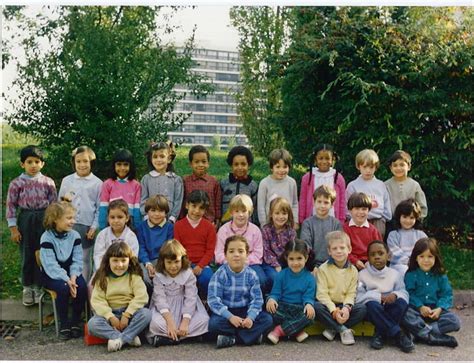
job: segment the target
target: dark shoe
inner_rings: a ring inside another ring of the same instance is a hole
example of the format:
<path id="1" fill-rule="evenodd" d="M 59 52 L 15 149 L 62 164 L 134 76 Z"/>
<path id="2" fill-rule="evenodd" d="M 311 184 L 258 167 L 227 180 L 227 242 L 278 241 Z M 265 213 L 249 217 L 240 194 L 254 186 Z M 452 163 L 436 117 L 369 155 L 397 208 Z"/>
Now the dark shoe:
<path id="1" fill-rule="evenodd" d="M 409 353 L 413 351 L 415 346 L 414 345 L 412 338 L 410 334 L 406 334 L 402 331 L 399 336 L 399 346 L 402 351 L 406 353 Z"/>
<path id="2" fill-rule="evenodd" d="M 256 342 L 255 341 L 255 345 L 261 345 L 263 341 L 263 334 L 261 334 L 258 338 Z"/>
<path id="3" fill-rule="evenodd" d="M 373 337 L 370 342 L 370 347 L 374 349 L 378 350 L 382 349 L 384 345 L 383 336 L 377 333 L 376 333 Z"/>
<path id="4" fill-rule="evenodd" d="M 82 329 L 78 326 L 72 326 L 71 329 L 71 334 L 70 332 L 71 338 L 78 338 L 82 337 L 83 333 Z"/>
<path id="5" fill-rule="evenodd" d="M 453 337 L 445 334 L 441 335 L 436 334 L 434 333 L 430 333 L 428 337 L 428 341 L 426 342 L 430 345 L 437 346 L 444 346 L 451 347 L 453 348 L 458 346 L 457 340 Z"/>
<path id="6" fill-rule="evenodd" d="M 235 345 L 236 341 L 236 340 L 234 336 L 218 335 L 217 339 L 217 343 L 216 345 L 217 349 L 226 348 Z"/>
<path id="7" fill-rule="evenodd" d="M 153 340 L 153 345 L 154 347 L 165 346 L 174 345 L 178 343 L 178 342 L 166 337 L 160 336 L 155 336 Z"/>
<path id="8" fill-rule="evenodd" d="M 69 329 L 61 329 L 59 332 L 59 339 L 65 341 L 71 339 L 71 330 Z"/>

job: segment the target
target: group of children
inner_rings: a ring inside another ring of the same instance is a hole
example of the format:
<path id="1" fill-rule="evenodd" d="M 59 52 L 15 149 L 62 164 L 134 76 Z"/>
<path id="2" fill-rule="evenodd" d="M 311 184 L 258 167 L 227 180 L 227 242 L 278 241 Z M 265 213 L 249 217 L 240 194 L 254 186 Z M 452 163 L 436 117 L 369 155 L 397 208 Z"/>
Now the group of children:
<path id="1" fill-rule="evenodd" d="M 260 343 L 264 335 L 275 344 L 283 337 L 294 336 L 299 343 L 309 337 L 304 329 L 316 319 L 325 326 L 323 336 L 332 341 L 338 333 L 343 344 L 355 343 L 351 327 L 366 318 L 376 326 L 376 333 L 370 344 L 375 349 L 381 349 L 386 338 L 395 338 L 403 352 L 413 351 L 412 335 L 428 344 L 457 346 L 455 338 L 445 334 L 460 329 L 459 318 L 448 310 L 452 304 L 452 293 L 436 242 L 421 231 L 421 219 L 427 215 L 426 199 L 418 183 L 406 175 L 412 166 L 409 154 L 399 149 L 391 158 L 389 164 L 393 177 L 384 183 L 374 177 L 380 161 L 374 150 L 365 149 L 355 157 L 360 176 L 346 187 L 342 174 L 334 169 L 336 155 L 330 144 L 317 145 L 311 158 L 310 170 L 302 178 L 299 201 L 296 182 L 288 174 L 292 164 L 291 154 L 284 149 L 273 150 L 269 158 L 271 173 L 258 184 L 248 174 L 254 158 L 248 148 L 239 145 L 230 150 L 227 161 L 232 171 L 222 182 L 207 174 L 211 154 L 200 144 L 189 149 L 189 163 L 193 173 L 182 178 L 173 171 L 174 149 L 172 144 L 160 142 L 151 144 L 146 155 L 150 170 L 138 183 L 133 155 L 127 150 L 118 150 L 111 163 L 110 178 L 103 182 L 92 173 L 96 156 L 89 147 L 81 146 L 73 151 L 71 160 L 75 172 L 63 179 L 57 196 L 54 181 L 40 173 L 44 163 L 42 151 L 36 146 L 25 147 L 20 153 L 21 165 L 25 172 L 11 182 L 7 197 L 7 218 L 13 240 L 21 245 L 22 259 L 23 304 L 32 305 L 38 300 L 41 285 L 56 291 L 61 339 L 79 338 L 82 334 L 79 323 L 88 292 L 94 315 L 88 322 L 89 331 L 94 335 L 108 339 L 108 351 L 117 351 L 124 345 L 141 346 L 139 335 L 144 331 L 148 342 L 155 346 L 177 344 L 184 339 L 209 334 L 217 338 L 217 348 L 227 347 L 239 342 L 247 345 Z M 72 317 L 68 316 L 68 298 L 74 299 Z M 42 270 L 34 263 L 37 249 L 40 253 Z"/>

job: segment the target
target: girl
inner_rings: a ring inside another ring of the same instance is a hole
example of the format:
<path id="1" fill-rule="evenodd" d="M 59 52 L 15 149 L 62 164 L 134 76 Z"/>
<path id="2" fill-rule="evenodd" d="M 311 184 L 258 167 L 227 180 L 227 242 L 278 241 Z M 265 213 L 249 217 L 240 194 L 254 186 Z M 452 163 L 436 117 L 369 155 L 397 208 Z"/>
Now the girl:
<path id="1" fill-rule="evenodd" d="M 137 258 L 125 242 L 119 242 L 111 245 L 107 250 L 98 270 L 92 279 L 93 289 L 91 299 L 91 305 L 95 315 L 87 322 L 90 334 L 101 338 L 108 339 L 108 351 L 112 352 L 120 350 L 123 344 L 138 347 L 142 344 L 138 335 L 148 326 L 151 319 L 151 311 L 143 306 L 149 301 L 145 285 L 142 279 L 142 272 Z"/>
<path id="2" fill-rule="evenodd" d="M 130 222 L 129 209 L 127 203 L 121 199 L 113 201 L 109 204 L 107 218 L 109 227 L 102 230 L 97 236 L 97 237 L 94 249 L 94 257 L 93 255 L 95 270 L 99 268 L 103 257 L 109 246 L 116 242 L 124 242 L 129 245 L 134 255 L 138 257 L 139 246 L 137 238 L 134 232 L 129 228 Z"/>
<path id="3" fill-rule="evenodd" d="M 432 238 L 422 238 L 416 242 L 409 260 L 408 270 L 405 276 L 405 283 L 409 296 L 409 306 L 403 320 L 404 326 L 421 341 L 431 345 L 443 345 L 455 348 L 458 344 L 455 338 L 446 334 L 460 329 L 460 320 L 454 313 L 447 311 L 452 305 L 452 290 L 441 257 L 437 242 Z"/>
<path id="4" fill-rule="evenodd" d="M 42 284 L 45 288 L 53 290 L 57 293 L 56 304 L 60 324 L 59 338 L 63 340 L 80 337 L 82 330 L 79 326 L 87 294 L 86 282 L 82 276 L 82 257 L 81 238 L 78 232 L 73 230 L 75 219 L 75 210 L 69 202 L 54 202 L 48 206 L 45 212 L 44 225 L 46 231 L 42 234 L 40 244 L 40 257 L 42 268 Z M 72 297 L 73 314 L 69 320 L 68 316 L 69 297 Z"/>
<path id="5" fill-rule="evenodd" d="M 262 268 L 269 282 L 269 287 L 271 288 L 276 275 L 282 269 L 279 263 L 279 258 L 283 253 L 288 242 L 294 240 L 296 236 L 296 232 L 293 227 L 294 225 L 294 218 L 290 204 L 283 197 L 277 197 L 270 202 L 269 221 L 267 224 L 262 227 L 263 253 L 263 261 Z"/>
<path id="6" fill-rule="evenodd" d="M 408 262 L 414 246 L 417 241 L 422 238 L 427 238 L 427 236 L 421 229 L 421 209 L 419 205 L 414 199 L 410 198 L 399 203 L 396 207 L 393 220 L 396 229 L 390 232 L 387 239 L 387 242 L 391 257 L 390 260 L 390 267 L 394 268 L 404 275 L 408 268 Z"/>
<path id="7" fill-rule="evenodd" d="M 317 187 L 321 185 L 328 185 L 336 190 L 336 198 L 333 206 L 330 211 L 330 215 L 338 219 L 341 223 L 345 223 L 346 209 L 346 205 L 345 192 L 346 186 L 344 178 L 340 172 L 333 168 L 333 166 L 338 157 L 330 144 L 317 144 L 311 156 L 309 170 L 303 177 L 301 183 L 301 189 L 299 203 L 299 213 L 298 218 L 300 225 L 306 219 L 314 214 L 314 207 L 313 194 Z"/>
<path id="8" fill-rule="evenodd" d="M 153 281 L 154 285 L 153 295 L 150 304 L 150 308 L 152 312 L 152 318 L 147 336 L 149 342 L 155 346 L 174 344 L 178 343 L 183 339 L 202 335 L 208 331 L 208 325 L 209 317 L 202 302 L 199 298 L 196 283 L 196 278 L 190 267 L 190 263 L 186 255 L 186 251 L 179 241 L 173 239 L 166 242 L 160 250 L 156 267 L 157 273 Z"/>
<path id="9" fill-rule="evenodd" d="M 141 187 L 139 182 L 135 180 L 136 172 L 136 167 L 131 152 L 125 149 L 120 149 L 115 154 L 111 163 L 110 178 L 103 183 L 100 197 L 99 220 L 99 225 L 100 229 L 106 228 L 107 212 L 107 208 L 111 200 L 122 199 L 128 204 L 129 213 L 132 218 L 132 224 L 135 228 L 141 223 L 141 216 L 139 208 L 140 204 Z"/>
<path id="10" fill-rule="evenodd" d="M 169 208 L 168 221 L 175 223 L 179 215 L 183 200 L 184 190 L 182 178 L 173 172 L 173 161 L 176 155 L 173 143 L 159 142 L 157 143 L 152 143 L 146 153 L 147 160 L 150 172 L 141 178 L 141 199 L 140 206 L 141 214 L 145 216 L 145 202 L 151 196 L 158 195 L 163 195 L 168 199 Z"/>
<path id="11" fill-rule="evenodd" d="M 273 319 L 276 326 L 267 336 L 270 341 L 276 345 L 279 341 L 280 337 L 287 336 L 294 336 L 299 343 L 303 341 L 309 336 L 303 329 L 314 321 L 315 313 L 314 307 L 316 290 L 316 282 L 314 276 L 305 267 L 309 257 L 308 247 L 304 241 L 296 239 L 290 241 L 286 244 L 284 253 L 282 257 L 286 262 L 288 267 L 279 272 L 276 276 L 272 290 L 267 301 L 266 307 L 267 311 L 274 315 Z"/>
<path id="12" fill-rule="evenodd" d="M 94 243 L 95 233 L 98 227 L 98 220 L 100 200 L 100 193 L 102 185 L 102 181 L 92 173 L 96 160 L 96 156 L 93 150 L 87 146 L 81 146 L 73 150 L 72 155 L 72 165 L 75 173 L 68 175 L 62 180 L 58 196 L 59 200 L 64 200 L 72 203 L 77 211 L 76 218 L 76 223 L 73 228 L 80 234 L 83 253 L 83 276 L 86 281 L 89 281 L 91 270 L 91 257 L 92 247 Z"/>

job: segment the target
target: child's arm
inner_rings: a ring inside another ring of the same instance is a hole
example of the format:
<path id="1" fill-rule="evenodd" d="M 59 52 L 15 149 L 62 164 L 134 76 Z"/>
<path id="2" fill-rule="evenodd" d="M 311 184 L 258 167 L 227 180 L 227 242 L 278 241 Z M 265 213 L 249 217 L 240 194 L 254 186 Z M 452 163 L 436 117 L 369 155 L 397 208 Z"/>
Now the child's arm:
<path id="1" fill-rule="evenodd" d="M 387 245 L 391 254 L 391 263 L 394 264 L 404 263 L 408 262 L 409 256 L 404 256 L 404 253 L 400 246 L 401 241 L 401 237 L 399 232 L 395 230 L 390 232 L 387 238 Z"/>
<path id="2" fill-rule="evenodd" d="M 352 273 L 346 278 L 349 279 L 349 283 L 347 288 L 347 292 L 345 298 L 343 302 L 344 305 L 354 305 L 357 291 L 358 275 L 358 271 L 354 268 L 350 267 L 349 270 Z"/>
<path id="3" fill-rule="evenodd" d="M 291 205 L 292 211 L 295 218 L 295 223 L 294 228 L 297 229 L 299 228 L 298 219 L 296 219 L 299 214 L 298 207 L 298 203 L 297 186 L 296 182 L 292 177 L 290 180 Z"/>
<path id="4" fill-rule="evenodd" d="M 223 264 L 225 261 L 225 256 L 224 252 L 225 240 L 228 237 L 226 231 L 227 225 L 225 225 L 221 227 L 217 233 L 217 239 L 214 253 L 215 255 L 215 262 L 219 264 Z"/>
<path id="5" fill-rule="evenodd" d="M 142 218 L 140 210 L 141 187 L 140 183 L 134 180 L 134 194 L 133 207 L 131 213 L 133 220 L 134 228 L 137 229 L 142 220 Z"/>
<path id="6" fill-rule="evenodd" d="M 129 246 L 134 254 L 134 255 L 138 257 L 139 253 L 139 245 L 136 234 L 131 230 L 129 230 L 125 238 L 125 241 Z"/>
<path id="7" fill-rule="evenodd" d="M 138 250 L 138 256 L 139 262 L 145 264 L 149 262 L 150 262 L 150 260 L 146 246 L 146 237 L 145 239 L 146 234 L 144 230 L 146 227 L 142 224 L 137 228 L 136 233 L 136 235 L 139 247 Z"/>
<path id="8" fill-rule="evenodd" d="M 139 275 L 133 274 L 131 278 L 131 282 L 130 284 L 133 298 L 130 301 L 127 308 L 124 313 L 127 316 L 131 317 L 138 310 L 144 307 L 148 302 L 148 296 L 145 284 L 142 279 Z"/>
<path id="9" fill-rule="evenodd" d="M 309 173 L 307 173 L 303 175 L 301 182 L 301 186 L 299 203 L 298 220 L 299 224 L 301 225 L 308 216 L 306 215 L 306 211 L 308 208 L 307 204 L 308 192 L 309 187 L 308 184 L 307 179 L 309 179 Z"/>
<path id="10" fill-rule="evenodd" d="M 426 197 L 424 192 L 419 184 L 417 184 L 417 187 L 415 193 L 415 199 L 418 203 L 420 207 L 421 211 L 421 217 L 422 219 L 426 218 L 426 217 L 428 213 L 428 209 Z"/>
<path id="11" fill-rule="evenodd" d="M 105 229 L 98 233 L 94 246 L 93 258 L 95 271 L 97 271 L 98 270 L 102 260 L 102 258 L 105 254 L 106 248 L 107 250 L 106 241 L 106 229 Z"/>
<path id="12" fill-rule="evenodd" d="M 42 237 L 41 241 L 40 254 L 40 259 L 42 263 L 42 267 L 45 273 L 52 279 L 61 280 L 67 283 L 69 281 L 69 277 L 67 271 L 62 268 L 57 261 L 56 256 L 54 252 L 54 248 L 52 243 L 47 241 Z"/>
<path id="13" fill-rule="evenodd" d="M 384 221 L 388 221 L 392 219 L 392 215 L 390 198 L 387 187 L 386 186 L 383 182 L 380 182 L 383 187 L 384 191 L 383 196 L 384 209 L 383 210 L 382 217 L 386 220 Z"/>
<path id="14" fill-rule="evenodd" d="M 303 295 L 303 302 L 305 306 L 309 304 L 314 307 L 316 292 L 316 281 L 314 277 L 311 273 L 308 273 L 306 279 L 306 287 L 305 291 Z"/>
<path id="15" fill-rule="evenodd" d="M 112 313 L 112 309 L 107 301 L 105 292 L 100 288 L 97 281 L 93 288 L 91 298 L 91 306 L 95 313 L 95 314 L 103 317 L 108 320 L 116 316 Z"/>
<path id="16" fill-rule="evenodd" d="M 146 215 L 145 208 L 145 203 L 149 196 L 148 186 L 149 174 L 145 174 L 142 178 L 140 182 L 141 188 L 140 205 L 140 209 L 141 215 L 145 216 Z"/>
<path id="17" fill-rule="evenodd" d="M 452 307 L 452 296 L 453 298 L 452 289 L 450 283 L 446 274 L 445 274 L 441 276 L 440 275 L 439 282 L 439 294 L 438 292 L 439 299 L 436 305 L 437 309 L 438 307 L 444 310 L 447 310 Z"/>
<path id="18" fill-rule="evenodd" d="M 248 278 L 250 286 L 250 301 L 249 306 L 247 312 L 247 316 L 250 320 L 255 321 L 255 320 L 262 309 L 263 303 L 263 297 L 258 278 L 255 272 Z M 251 327 L 246 326 L 249 328 Z"/>
<path id="19" fill-rule="evenodd" d="M 18 199 L 20 192 L 20 187 L 18 183 L 19 178 L 15 178 L 9 185 L 6 202 L 6 217 L 8 225 L 11 235 L 11 240 L 16 243 L 19 243 L 21 240 L 21 235 L 17 226 L 16 210 L 18 206 Z"/>
<path id="20" fill-rule="evenodd" d="M 314 242 L 312 232 L 311 225 L 309 220 L 305 220 L 302 225 L 300 233 L 300 239 L 304 241 L 306 243 L 309 248 L 314 249 Z"/>
<path id="21" fill-rule="evenodd" d="M 184 299 L 182 309 L 182 316 L 184 320 L 184 318 L 191 319 L 193 315 L 196 310 L 197 301 L 198 297 L 198 291 L 196 283 L 196 278 L 193 273 L 189 273 L 188 279 L 186 280 L 184 288 Z M 188 273 L 184 271 L 180 273 Z"/>
<path id="22" fill-rule="evenodd" d="M 218 226 L 220 222 L 222 215 L 221 207 L 222 203 L 222 194 L 220 184 L 215 178 L 214 189 L 215 202 L 214 209 L 214 214 L 215 222 L 216 226 Z"/>
<path id="23" fill-rule="evenodd" d="M 278 262 L 278 257 L 271 248 L 272 241 L 272 237 L 271 233 L 270 228 L 262 228 L 262 236 L 263 250 L 263 254 L 264 262 L 269 265 L 273 267 L 277 267 L 281 265 Z"/>
<path id="24" fill-rule="evenodd" d="M 101 188 L 103 183 L 99 180 L 97 185 L 96 188 L 97 188 L 95 192 L 95 206 L 96 208 L 94 214 L 93 222 L 88 232 L 88 236 L 87 237 L 92 240 L 94 238 L 96 230 L 98 229 L 99 225 L 99 216 L 100 200 L 100 196 Z"/>
<path id="25" fill-rule="evenodd" d="M 214 256 L 214 252 L 216 245 L 216 241 L 217 237 L 216 232 L 214 226 L 210 226 L 207 233 L 206 244 L 206 250 L 204 254 L 200 260 L 197 264 L 198 266 L 202 268 L 206 267 L 210 263 Z"/>
<path id="26" fill-rule="evenodd" d="M 81 242 L 81 238 L 78 232 L 74 231 L 71 231 L 76 235 L 75 237 L 73 250 L 72 255 L 72 263 L 70 267 L 70 275 L 71 279 L 73 276 L 78 277 L 82 274 L 83 266 L 83 252 Z"/>
<path id="27" fill-rule="evenodd" d="M 58 200 L 57 192 L 56 187 L 54 182 L 52 178 L 47 177 L 47 196 L 49 204 L 50 204 Z"/>
<path id="28" fill-rule="evenodd" d="M 249 254 L 248 259 L 248 263 L 249 265 L 260 264 L 262 263 L 263 253 L 263 246 L 262 235 L 260 231 L 256 226 L 255 229 L 255 233 L 252 234 L 253 237 L 253 241 L 248 241 L 252 246 L 252 252 Z"/>
<path id="29" fill-rule="evenodd" d="M 208 305 L 212 312 L 228 320 L 234 316 L 228 309 L 228 308 L 223 302 L 223 292 L 225 287 L 223 281 L 225 272 L 223 270 L 219 269 L 211 278 L 210 282 L 208 286 Z"/>
<path id="30" fill-rule="evenodd" d="M 418 286 L 417 285 L 417 280 L 416 271 L 410 272 L 412 271 L 405 273 L 404 283 L 405 281 L 405 286 L 409 296 L 409 304 L 414 306 L 416 309 L 420 309 L 424 304 L 424 303 L 417 295 Z"/>
<path id="31" fill-rule="evenodd" d="M 258 217 L 260 225 L 264 226 L 267 222 L 266 201 L 268 189 L 265 179 L 263 179 L 260 183 L 258 191 L 257 199 Z"/>
<path id="32" fill-rule="evenodd" d="M 381 302 L 381 293 L 380 293 L 375 290 L 368 291 L 366 283 L 364 277 L 363 272 L 359 272 L 359 282 L 357 287 L 356 302 L 356 303 L 365 304 L 370 301 Z"/>
<path id="33" fill-rule="evenodd" d="M 276 302 L 280 301 L 280 300 L 282 296 L 283 279 L 283 275 L 284 271 L 280 271 L 282 272 L 277 273 L 274 280 L 273 284 L 272 289 L 267 299 L 272 299 L 276 301 Z"/>
<path id="34" fill-rule="evenodd" d="M 176 222 L 179 216 L 182 204 L 183 204 L 184 192 L 184 187 L 182 178 L 180 176 L 176 176 L 175 181 L 174 187 L 173 202 L 173 207 L 169 214 L 169 219 L 172 223 Z"/>
<path id="35" fill-rule="evenodd" d="M 347 186 L 346 192 L 345 193 L 345 197 L 346 201 L 348 201 L 351 195 L 355 192 L 356 192 L 354 185 L 354 181 L 351 181 Z M 349 212 L 346 208 L 346 219 L 351 217 Z"/>
<path id="36" fill-rule="evenodd" d="M 345 194 L 346 188 L 345 178 L 339 172 L 338 174 L 335 186 L 336 194 L 336 198 L 334 207 L 335 211 L 335 215 L 338 220 L 343 224 L 346 218 L 347 213 L 346 192 Z"/>
<path id="37" fill-rule="evenodd" d="M 100 196 L 99 217 L 98 221 L 99 223 L 99 227 L 102 231 L 107 225 L 107 212 L 110 199 L 111 188 L 111 184 L 112 180 L 108 178 L 102 185 L 101 193 Z"/>
<path id="38" fill-rule="evenodd" d="M 408 303 L 409 301 L 409 296 L 407 291 L 405 287 L 404 278 L 403 280 L 403 275 L 397 271 L 398 278 L 395 282 L 395 284 L 392 292 L 398 297 L 396 298 L 400 298 L 404 300 Z"/>
<path id="39" fill-rule="evenodd" d="M 326 275 L 326 270 L 320 268 L 317 275 L 317 286 L 318 286 L 316 294 L 316 298 L 319 302 L 327 307 L 331 314 L 336 308 L 335 303 L 331 300 L 328 287 L 328 279 Z"/>

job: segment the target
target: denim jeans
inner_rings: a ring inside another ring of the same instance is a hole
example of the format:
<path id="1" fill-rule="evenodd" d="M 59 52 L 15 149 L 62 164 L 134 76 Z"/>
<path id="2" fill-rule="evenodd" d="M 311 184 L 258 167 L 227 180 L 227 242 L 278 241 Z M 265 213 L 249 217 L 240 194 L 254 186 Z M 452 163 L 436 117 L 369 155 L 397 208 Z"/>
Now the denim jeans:
<path id="1" fill-rule="evenodd" d="M 264 295 L 268 294 L 271 290 L 271 284 L 269 289 L 269 281 L 262 267 L 262 265 L 256 264 L 254 265 L 249 265 L 249 267 L 253 269 L 256 273 L 259 279 L 260 286 L 261 290 Z"/>
<path id="2" fill-rule="evenodd" d="M 268 289 L 268 293 L 270 293 L 273 286 L 273 281 L 274 283 L 275 278 L 278 273 L 274 267 L 265 263 L 262 263 L 261 268 L 266 277 L 266 285 L 268 285 L 264 288 Z"/>
<path id="3" fill-rule="evenodd" d="M 438 320 L 424 319 L 418 310 L 412 306 L 409 306 L 405 315 L 402 321 L 402 325 L 408 329 L 411 333 L 420 338 L 425 338 L 432 332 L 439 334 L 445 334 L 454 331 L 458 331 L 460 328 L 460 321 L 457 315 L 447 310 L 442 310 L 442 311 Z"/>
<path id="4" fill-rule="evenodd" d="M 393 337 L 400 333 L 400 322 L 408 306 L 407 302 L 401 298 L 397 298 L 393 304 L 382 304 L 376 301 L 370 301 L 366 303 L 367 311 L 367 319 L 374 324 L 376 328 L 376 332 L 385 337 Z"/>
<path id="5" fill-rule="evenodd" d="M 213 273 L 212 269 L 208 266 L 205 266 L 202 270 L 199 276 L 196 276 L 197 280 L 199 295 L 204 297 L 207 298 L 208 290 L 208 286 Z M 192 263 L 190 268 L 194 268 L 197 264 Z"/>
<path id="6" fill-rule="evenodd" d="M 343 324 L 339 324 L 336 320 L 333 319 L 331 314 L 326 306 L 316 300 L 315 304 L 316 320 L 320 321 L 325 327 L 332 329 L 339 333 L 346 329 L 343 327 L 349 328 L 355 325 L 360 322 L 365 318 L 366 314 L 366 306 L 363 304 L 357 304 L 353 305 L 350 315 L 349 319 Z M 342 307 L 342 304 L 335 304 L 339 307 Z"/>

